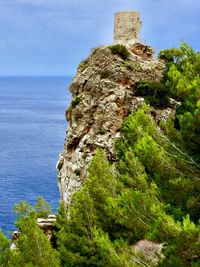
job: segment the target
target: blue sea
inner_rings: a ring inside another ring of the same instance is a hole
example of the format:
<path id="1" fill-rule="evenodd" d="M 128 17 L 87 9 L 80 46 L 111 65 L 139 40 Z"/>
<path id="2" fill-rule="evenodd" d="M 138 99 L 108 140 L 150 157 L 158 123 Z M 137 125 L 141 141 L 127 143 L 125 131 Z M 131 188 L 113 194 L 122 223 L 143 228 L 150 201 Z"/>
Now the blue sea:
<path id="1" fill-rule="evenodd" d="M 63 148 L 67 123 L 65 119 L 65 110 L 69 103 L 71 97 L 68 88 L 71 78 L 61 77 L 5 77 L 0 79 L 0 227 L 6 235 L 15 228 L 14 224 L 15 216 L 13 213 L 13 205 L 22 200 L 27 200 L 30 204 L 34 204 L 38 197 L 41 196 L 50 203 L 54 211 L 58 208 L 59 194 L 57 184 L 56 168 L 55 168 L 59 153 L 63 150 Z"/>

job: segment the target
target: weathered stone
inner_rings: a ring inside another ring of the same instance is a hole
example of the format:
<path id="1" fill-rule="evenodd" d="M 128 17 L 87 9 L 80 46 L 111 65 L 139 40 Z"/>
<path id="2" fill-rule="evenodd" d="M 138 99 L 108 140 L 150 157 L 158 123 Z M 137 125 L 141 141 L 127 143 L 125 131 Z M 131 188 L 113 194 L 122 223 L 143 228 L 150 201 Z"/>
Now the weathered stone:
<path id="1" fill-rule="evenodd" d="M 139 33 L 142 23 L 140 20 L 140 16 L 139 12 L 127 11 L 125 12 L 117 12 L 115 15 L 114 35 L 114 43 L 116 44 L 131 45 L 135 43 L 140 41 L 139 38 Z"/>
<path id="2" fill-rule="evenodd" d="M 37 220 L 37 224 L 41 229 L 45 229 L 50 227 L 54 227 L 56 222 L 56 216 L 53 214 L 50 215 L 49 214 L 47 218 L 38 218 Z"/>
<path id="3" fill-rule="evenodd" d="M 135 44 L 130 46 L 129 49 L 130 52 L 134 53 L 134 54 L 139 56 L 146 60 L 154 58 L 153 57 L 154 52 L 152 48 L 152 47 L 139 43 L 135 43 Z"/>
<path id="4" fill-rule="evenodd" d="M 72 194 L 79 189 L 83 182 L 84 177 L 87 175 L 87 165 L 91 160 L 97 148 L 100 147 L 106 149 L 110 159 L 115 160 L 113 148 L 114 140 L 120 136 L 120 129 L 125 117 L 140 106 L 144 102 L 144 98 L 135 95 L 134 88 L 136 82 L 143 81 L 159 81 L 165 66 L 160 62 L 154 59 L 146 59 L 141 55 L 131 54 L 128 60 L 124 61 L 120 56 L 112 54 L 107 47 L 103 46 L 93 50 L 88 58 L 84 63 L 84 69 L 81 63 L 78 68 L 77 73 L 70 86 L 71 91 L 74 103 L 78 103 L 74 107 L 70 106 L 67 111 L 67 119 L 69 123 L 64 150 L 57 164 L 59 189 L 61 194 L 61 199 L 66 205 L 70 204 Z M 79 101 L 75 101 L 78 97 Z M 168 113 L 166 112 L 165 118 Z"/>
<path id="5" fill-rule="evenodd" d="M 163 244 L 159 244 L 145 239 L 139 241 L 135 244 L 132 247 L 132 248 L 134 252 L 140 256 L 141 256 L 145 257 L 143 258 L 151 262 L 151 266 L 157 266 L 160 261 L 164 258 L 162 251 L 164 247 L 164 245 Z"/>
<path id="6" fill-rule="evenodd" d="M 53 241 L 54 232 L 55 230 L 56 220 L 56 216 L 54 214 L 50 214 L 45 218 L 37 218 L 37 225 L 42 229 L 44 233 L 50 241 Z M 15 231 L 13 232 L 12 233 L 12 240 L 11 244 L 10 249 L 13 250 L 17 248 L 16 242 L 20 236 L 20 232 L 19 231 Z M 61 158 L 61 155 L 60 156 Z"/>
<path id="7" fill-rule="evenodd" d="M 151 116 L 155 121 L 155 122 L 159 124 L 162 120 L 162 122 L 166 122 L 169 118 L 174 119 L 175 117 L 175 109 L 168 107 L 170 108 L 161 109 L 163 110 L 151 108 L 149 111 L 149 112 Z"/>

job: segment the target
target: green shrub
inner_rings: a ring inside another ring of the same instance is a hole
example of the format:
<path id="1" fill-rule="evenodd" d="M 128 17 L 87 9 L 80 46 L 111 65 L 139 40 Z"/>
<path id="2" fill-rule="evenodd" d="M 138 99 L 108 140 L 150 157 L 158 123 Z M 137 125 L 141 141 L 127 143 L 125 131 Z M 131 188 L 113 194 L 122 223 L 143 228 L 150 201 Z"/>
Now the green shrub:
<path id="1" fill-rule="evenodd" d="M 172 49 L 161 50 L 158 55 L 158 58 L 166 61 L 167 62 L 174 62 L 174 63 L 179 61 L 183 56 L 183 52 L 179 49 L 175 48 L 170 48 Z"/>
<path id="2" fill-rule="evenodd" d="M 139 96 L 144 96 L 147 101 L 150 105 L 155 107 L 158 108 L 165 108 L 170 105 L 169 100 L 170 92 L 168 91 L 166 85 L 158 82 L 153 82 L 144 81 L 136 83 L 135 92 L 136 95 Z"/>
<path id="3" fill-rule="evenodd" d="M 199 75 L 200 71 L 200 53 L 198 52 L 196 53 L 191 47 L 184 43 L 181 43 L 180 49 L 183 54 L 182 59 L 177 63 L 171 65 L 168 71 L 167 76 L 168 80 L 166 82 L 174 98 L 181 102 L 182 104 L 177 113 L 178 124 L 180 132 L 184 139 L 187 148 L 196 160 L 200 161 L 200 127 L 200 100 L 200 79 Z"/>
<path id="4" fill-rule="evenodd" d="M 141 66 L 140 63 L 136 62 L 133 62 L 135 63 L 128 61 L 130 60 L 125 60 L 122 66 L 126 68 L 131 71 L 140 71 L 141 70 Z"/>
<path id="5" fill-rule="evenodd" d="M 2 232 L 0 229 L 0 266 L 6 266 L 8 259 L 10 251 L 10 242 Z"/>
<path id="6" fill-rule="evenodd" d="M 76 108 L 76 106 L 80 103 L 81 99 L 80 97 L 76 97 L 73 101 L 72 99 L 71 106 L 72 108 Z"/>
<path id="7" fill-rule="evenodd" d="M 14 210 L 17 215 L 17 220 L 16 225 L 20 231 L 19 239 L 15 240 L 16 248 L 12 250 L 5 250 L 8 246 L 7 242 L 4 237 L 2 237 L 0 232 L 0 266 L 13 267 L 23 267 L 27 266 L 34 267 L 34 266 L 41 267 L 49 266 L 50 267 L 61 267 L 59 252 L 55 249 L 53 247 L 50 241 L 45 234 L 42 229 L 40 229 L 37 223 L 37 218 L 40 216 L 44 217 L 51 212 L 49 204 L 41 197 L 37 200 L 36 206 L 30 206 L 27 202 L 23 201 L 16 205 L 15 204 Z M 3 260 L 3 266 L 1 263 L 2 258 Z"/>
<path id="8" fill-rule="evenodd" d="M 127 49 L 126 46 L 118 44 L 114 45 L 112 45 L 108 47 L 112 53 L 112 54 L 116 54 L 120 56 L 121 58 L 125 60 L 128 59 L 128 58 L 130 54 Z"/>
<path id="9" fill-rule="evenodd" d="M 110 75 L 110 74 L 109 70 L 105 69 L 106 70 L 101 71 L 100 75 L 101 79 L 105 79 L 109 77 Z"/>

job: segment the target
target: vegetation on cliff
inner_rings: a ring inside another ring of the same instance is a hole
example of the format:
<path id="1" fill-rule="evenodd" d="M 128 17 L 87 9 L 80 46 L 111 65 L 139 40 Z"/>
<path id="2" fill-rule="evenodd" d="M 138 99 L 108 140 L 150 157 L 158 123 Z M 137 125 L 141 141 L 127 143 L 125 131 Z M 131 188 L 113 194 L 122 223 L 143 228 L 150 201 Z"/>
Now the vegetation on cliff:
<path id="1" fill-rule="evenodd" d="M 29 267 L 34 267 L 38 266 L 45 267 L 57 267 L 61 266 L 60 261 L 59 253 L 52 246 L 46 235 L 43 232 L 37 225 L 37 217 L 44 217 L 51 212 L 51 210 L 48 203 L 41 198 L 39 198 L 34 208 L 24 201 L 21 202 L 14 207 L 14 210 L 17 215 L 17 220 L 16 225 L 20 231 L 19 239 L 15 242 L 16 248 L 10 250 L 10 243 L 0 232 L 0 266 L 11 267 L 20 267 L 24 266 Z"/>
<path id="2" fill-rule="evenodd" d="M 165 135 L 167 129 L 158 128 L 154 121 L 148 114 L 148 106 L 144 106 L 126 118 L 122 132 L 123 136 L 117 141 L 116 148 L 118 155 L 118 162 L 110 165 L 103 150 L 98 150 L 89 168 L 89 176 L 80 192 L 75 194 L 70 209 L 70 219 L 60 211 L 58 221 L 60 230 L 58 234 L 58 246 L 64 266 L 155 266 L 160 257 L 161 261 L 160 266 L 199 266 L 200 262 L 199 236 L 200 232 L 199 217 L 199 201 L 200 179 L 199 170 L 183 151 Z M 153 259 L 146 258 L 133 252 L 132 246 L 140 239 L 146 239 L 158 243 L 163 243 L 165 247 L 163 251 L 166 256 L 154 255 Z"/>
<path id="3" fill-rule="evenodd" d="M 122 59 L 126 60 L 129 56 L 130 54 L 127 49 L 126 46 L 117 44 L 109 46 L 110 51 L 114 54 L 115 54 L 119 55 Z"/>
<path id="4" fill-rule="evenodd" d="M 28 267 L 59 266 L 99 266 L 122 267 L 126 266 L 195 267 L 200 266 L 200 228 L 199 219 L 200 191 L 200 81 L 199 73 L 200 69 L 200 53 L 196 53 L 187 45 L 183 43 L 179 49 L 170 49 L 160 52 L 160 58 L 166 61 L 166 71 L 160 83 L 150 83 L 146 81 L 139 83 L 135 89 L 138 95 L 144 96 L 147 102 L 127 117 L 121 130 L 121 137 L 117 139 L 115 149 L 118 161 L 110 163 L 105 152 L 99 148 L 88 169 L 88 176 L 81 190 L 74 194 L 70 208 L 66 209 L 61 204 L 57 217 L 56 246 L 52 247 L 49 241 L 35 223 L 38 214 L 43 215 L 44 210 L 40 201 L 34 210 L 28 206 L 18 205 L 19 216 L 17 224 L 20 228 L 21 234 L 15 250 L 10 251 L 7 239 L 0 233 L 0 266 L 24 266 Z M 177 106 L 175 119 L 156 123 L 151 114 L 151 106 L 161 109 L 171 105 L 171 97 L 182 104 Z M 135 250 L 135 244 L 141 240 L 147 240 L 159 245 L 159 249 L 152 252 L 143 253 Z"/>

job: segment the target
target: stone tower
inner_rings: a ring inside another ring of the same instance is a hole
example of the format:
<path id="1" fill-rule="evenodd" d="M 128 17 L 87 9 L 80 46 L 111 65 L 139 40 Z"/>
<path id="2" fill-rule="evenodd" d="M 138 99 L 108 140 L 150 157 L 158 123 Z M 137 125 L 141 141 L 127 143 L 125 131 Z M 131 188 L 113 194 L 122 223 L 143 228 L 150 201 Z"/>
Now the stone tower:
<path id="1" fill-rule="evenodd" d="M 127 11 L 125 12 L 118 12 L 115 14 L 114 33 L 114 44 L 121 44 L 125 45 L 130 46 L 140 41 L 139 33 L 142 23 L 140 20 L 140 16 L 139 12 L 131 11 Z"/>

